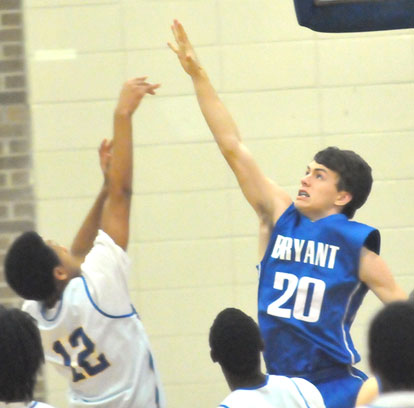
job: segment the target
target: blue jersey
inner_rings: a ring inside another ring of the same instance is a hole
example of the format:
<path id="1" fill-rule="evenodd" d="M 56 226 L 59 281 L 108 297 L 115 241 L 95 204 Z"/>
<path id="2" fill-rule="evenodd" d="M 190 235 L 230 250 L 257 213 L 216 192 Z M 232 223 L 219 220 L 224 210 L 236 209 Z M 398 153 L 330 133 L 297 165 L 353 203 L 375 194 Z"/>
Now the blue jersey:
<path id="1" fill-rule="evenodd" d="M 265 344 L 264 357 L 269 373 L 274 374 L 312 378 L 311 373 L 316 375 L 329 372 L 329 368 L 338 364 L 353 364 L 361 360 L 353 344 L 349 332 L 356 313 L 368 289 L 366 285 L 359 280 L 358 274 L 361 250 L 363 246 L 379 254 L 380 238 L 378 230 L 366 225 L 352 221 L 342 214 L 335 214 L 313 222 L 297 210 L 292 203 L 277 222 L 272 233 L 265 255 L 259 266 L 260 273 L 258 299 L 259 324 Z"/>

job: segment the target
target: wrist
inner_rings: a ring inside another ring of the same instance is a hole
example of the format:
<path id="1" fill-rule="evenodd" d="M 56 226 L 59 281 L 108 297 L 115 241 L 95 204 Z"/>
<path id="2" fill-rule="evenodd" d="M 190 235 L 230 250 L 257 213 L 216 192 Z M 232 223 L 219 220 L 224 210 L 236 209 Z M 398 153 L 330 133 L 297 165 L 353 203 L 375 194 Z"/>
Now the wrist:
<path id="1" fill-rule="evenodd" d="M 209 79 L 207 74 L 205 70 L 201 67 L 199 67 L 199 69 L 191 74 L 191 77 L 194 82 L 200 81 L 204 81 Z"/>
<path id="2" fill-rule="evenodd" d="M 127 108 L 119 106 L 115 107 L 114 116 L 117 119 L 124 119 L 128 120 L 131 118 L 133 111 Z"/>

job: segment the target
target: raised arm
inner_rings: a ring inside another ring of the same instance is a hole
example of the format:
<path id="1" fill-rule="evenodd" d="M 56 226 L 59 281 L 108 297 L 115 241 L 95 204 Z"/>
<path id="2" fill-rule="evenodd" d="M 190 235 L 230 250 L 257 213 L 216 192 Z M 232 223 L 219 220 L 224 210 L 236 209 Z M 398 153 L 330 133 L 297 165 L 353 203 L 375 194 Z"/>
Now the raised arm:
<path id="1" fill-rule="evenodd" d="M 237 127 L 232 117 L 218 96 L 210 81 L 206 72 L 200 64 L 184 29 L 176 19 L 171 27 L 177 44 L 168 43 L 169 47 L 176 53 L 183 68 L 192 79 L 199 105 L 202 113 L 224 157 L 230 166 L 236 177 L 244 195 L 259 217 L 262 224 L 272 226 L 282 213 L 290 205 L 291 200 L 287 193 L 264 175 L 253 158 L 251 154 L 242 141 Z"/>
<path id="2" fill-rule="evenodd" d="M 71 250 L 72 255 L 76 257 L 81 265 L 87 254 L 93 246 L 93 242 L 97 234 L 98 228 L 100 227 L 102 211 L 105 200 L 107 196 L 107 190 L 108 174 L 111 158 L 112 142 L 111 140 L 103 139 L 99 148 L 99 153 L 100 165 L 103 175 L 104 181 L 100 191 L 72 243 Z"/>
<path id="3" fill-rule="evenodd" d="M 360 258 L 359 279 L 368 286 L 383 303 L 387 303 L 395 301 L 404 301 L 408 299 L 406 292 L 397 284 L 389 268 L 383 259 L 374 252 L 364 247 L 363 247 Z"/>
<path id="4" fill-rule="evenodd" d="M 142 77 L 132 79 L 126 82 L 123 87 L 120 94 L 117 106 L 114 113 L 114 131 L 111 161 L 107 176 L 107 195 L 102 212 L 101 223 L 100 228 L 106 232 L 123 250 L 127 248 L 129 236 L 129 219 L 132 188 L 133 152 L 132 129 L 132 116 L 139 105 L 143 97 L 147 94 L 154 94 L 159 85 L 146 82 L 146 77 Z"/>

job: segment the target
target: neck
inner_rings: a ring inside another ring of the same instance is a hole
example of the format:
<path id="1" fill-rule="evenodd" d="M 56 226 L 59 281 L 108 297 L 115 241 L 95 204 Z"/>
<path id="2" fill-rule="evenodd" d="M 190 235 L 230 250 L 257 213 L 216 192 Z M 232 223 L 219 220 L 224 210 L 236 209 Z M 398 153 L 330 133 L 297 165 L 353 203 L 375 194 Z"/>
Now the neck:
<path id="1" fill-rule="evenodd" d="M 246 377 L 242 377 L 226 372 L 223 370 L 225 377 L 231 391 L 233 391 L 242 388 L 252 388 L 257 387 L 263 384 L 266 379 L 266 375 L 261 372 L 260 370 Z"/>
<path id="2" fill-rule="evenodd" d="M 52 308 L 57 302 L 60 298 L 61 293 L 56 291 L 56 292 L 47 299 L 44 302 L 45 307 L 48 309 Z"/>
<path id="3" fill-rule="evenodd" d="M 302 209 L 298 209 L 301 213 L 302 214 L 307 217 L 307 218 L 313 222 L 327 217 L 332 215 L 339 214 L 342 212 L 335 210 L 337 209 L 332 209 L 331 211 L 327 211 L 324 213 L 316 213 L 303 211 Z"/>
<path id="4" fill-rule="evenodd" d="M 49 309 L 53 307 L 54 307 L 57 302 L 61 297 L 67 285 L 70 281 L 72 279 L 68 279 L 60 280 L 55 279 L 55 287 L 56 289 L 54 293 L 48 298 L 44 301 L 44 303 L 45 307 Z"/>

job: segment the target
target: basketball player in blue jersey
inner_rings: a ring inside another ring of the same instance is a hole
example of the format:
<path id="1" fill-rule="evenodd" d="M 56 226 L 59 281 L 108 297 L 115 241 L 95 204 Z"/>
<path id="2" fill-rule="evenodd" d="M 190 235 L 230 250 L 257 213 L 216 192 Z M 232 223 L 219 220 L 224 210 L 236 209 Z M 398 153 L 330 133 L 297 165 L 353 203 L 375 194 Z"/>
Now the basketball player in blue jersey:
<path id="1" fill-rule="evenodd" d="M 307 378 L 321 390 L 327 408 L 349 408 L 354 406 L 357 393 L 366 376 L 351 366 L 360 359 L 353 345 L 349 331 L 356 312 L 369 288 L 384 302 L 406 299 L 406 294 L 396 283 L 386 264 L 379 256 L 380 236 L 376 229 L 350 220 L 367 199 L 372 185 L 371 169 L 363 159 L 353 152 L 330 147 L 319 152 L 308 165 L 294 201 L 282 188 L 265 176 L 242 141 L 235 123 L 210 83 L 207 73 L 200 64 L 181 24 L 175 20 L 172 27 L 176 43 L 168 45 L 177 55 L 184 70 L 191 77 L 201 111 L 224 157 L 233 171 L 245 197 L 257 214 L 259 221 L 259 248 L 260 270 L 258 301 L 259 324 L 265 344 L 264 357 L 269 373 Z"/>
<path id="2" fill-rule="evenodd" d="M 70 407 L 131 408 L 164 408 L 164 401 L 146 333 L 130 301 L 127 284 L 130 260 L 126 252 L 129 238 L 129 220 L 132 192 L 133 161 L 132 116 L 146 94 L 154 94 L 159 85 L 148 83 L 143 76 L 126 82 L 122 88 L 114 114 L 114 134 L 112 142 L 104 142 L 99 150 L 104 179 L 103 187 L 74 240 L 70 251 L 52 241 L 46 241 L 34 231 L 26 232 L 16 239 L 7 253 L 5 261 L 5 275 L 10 286 L 21 296 L 27 299 L 22 307 L 36 319 L 41 332 L 46 358 L 67 380 L 70 386 Z"/>
<path id="3" fill-rule="evenodd" d="M 0 304 L 0 408 L 52 408 L 50 405 L 33 400 L 36 381 L 36 377 L 44 361 L 44 356 L 40 334 L 35 321 L 29 314 L 14 308 L 6 308 Z"/>
<path id="4" fill-rule="evenodd" d="M 315 386 L 308 381 L 301 378 L 290 378 L 285 376 L 265 375 L 261 370 L 260 356 L 263 349 L 263 343 L 258 326 L 254 320 L 238 309 L 228 308 L 220 312 L 215 319 L 211 328 L 209 336 L 210 354 L 213 361 L 219 363 L 229 387 L 232 391 L 222 402 L 218 407 L 229 408 L 271 408 L 278 407 L 301 408 L 324 408 L 325 406 L 321 395 Z"/>

